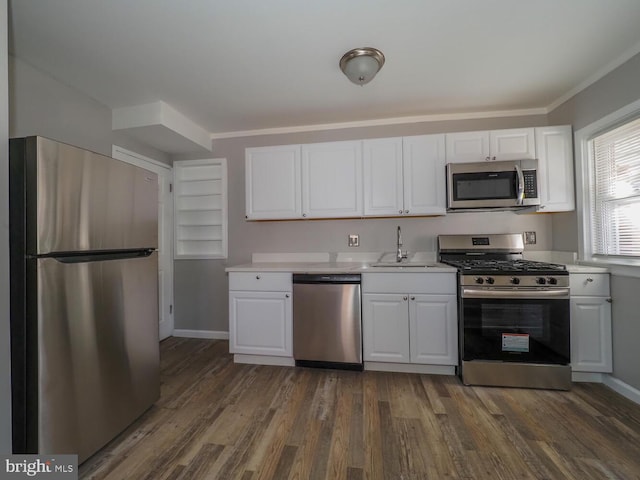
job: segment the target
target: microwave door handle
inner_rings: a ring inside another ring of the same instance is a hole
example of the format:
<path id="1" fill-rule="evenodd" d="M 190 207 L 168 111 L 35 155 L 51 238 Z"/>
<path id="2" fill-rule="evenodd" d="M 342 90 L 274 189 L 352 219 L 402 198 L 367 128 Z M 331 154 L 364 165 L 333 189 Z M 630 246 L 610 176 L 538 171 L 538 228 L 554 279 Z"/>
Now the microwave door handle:
<path id="1" fill-rule="evenodd" d="M 523 205 L 524 201 L 525 188 L 524 181 L 524 176 L 521 168 L 519 165 L 515 165 L 515 169 L 517 174 L 517 205 Z"/>

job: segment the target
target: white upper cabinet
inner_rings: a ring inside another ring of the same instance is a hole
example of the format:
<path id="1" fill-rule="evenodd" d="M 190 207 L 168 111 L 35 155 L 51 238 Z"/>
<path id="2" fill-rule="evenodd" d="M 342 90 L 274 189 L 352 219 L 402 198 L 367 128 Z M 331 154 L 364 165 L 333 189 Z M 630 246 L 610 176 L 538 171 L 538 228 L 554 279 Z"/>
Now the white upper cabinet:
<path id="1" fill-rule="evenodd" d="M 444 215 L 446 210 L 444 135 L 422 135 L 424 136 L 401 137 L 367 140 L 363 141 L 364 179 L 364 215 L 369 216 L 428 215 Z"/>
<path id="2" fill-rule="evenodd" d="M 246 149 L 245 158 L 245 172 L 246 218 L 251 220 L 270 219 L 300 218 L 302 214 L 300 169 L 301 163 L 301 145 L 285 145 L 272 147 L 252 148 Z"/>
<path id="3" fill-rule="evenodd" d="M 403 193 L 403 144 L 402 137 L 363 140 L 364 202 L 364 215 L 371 216 L 389 216 L 402 214 L 404 210 Z"/>
<path id="4" fill-rule="evenodd" d="M 494 161 L 530 159 L 536 158 L 535 151 L 535 132 L 534 128 L 526 128 L 522 129 L 510 129 L 490 131 L 490 160 Z"/>
<path id="5" fill-rule="evenodd" d="M 344 141 L 302 145 L 302 216 L 306 218 L 334 218 L 363 216 L 362 175 L 362 141 Z"/>
<path id="6" fill-rule="evenodd" d="M 574 179 L 572 141 L 572 133 L 570 125 L 561 126 L 541 127 L 535 129 L 537 157 L 539 161 L 538 166 L 538 186 L 541 203 L 540 210 L 546 212 L 571 211 L 575 209 Z"/>
<path id="7" fill-rule="evenodd" d="M 535 128 L 525 128 L 523 129 L 509 129 L 489 131 L 465 132 L 446 134 L 446 163 L 464 163 L 486 161 L 492 161 L 513 160 L 535 158 Z"/>
<path id="8" fill-rule="evenodd" d="M 446 214 L 445 134 L 429 135 L 403 137 L 404 194 L 404 213 L 411 215 L 442 215 Z"/>
<path id="9" fill-rule="evenodd" d="M 465 163 L 483 161 L 489 158 L 490 152 L 489 135 L 489 131 L 479 131 L 475 132 L 461 132 L 446 134 L 446 163 Z"/>

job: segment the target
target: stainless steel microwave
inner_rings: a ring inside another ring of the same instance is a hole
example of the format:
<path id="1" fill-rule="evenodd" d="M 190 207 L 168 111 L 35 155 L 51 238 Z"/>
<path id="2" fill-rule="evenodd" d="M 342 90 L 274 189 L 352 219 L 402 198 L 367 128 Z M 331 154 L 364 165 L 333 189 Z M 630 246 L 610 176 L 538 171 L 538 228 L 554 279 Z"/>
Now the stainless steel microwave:
<path id="1" fill-rule="evenodd" d="M 537 168 L 538 162 L 535 158 L 510 161 L 494 161 L 471 163 L 450 163 L 446 165 L 447 177 L 447 207 L 452 210 L 459 209 L 514 208 L 541 205 L 538 193 Z"/>

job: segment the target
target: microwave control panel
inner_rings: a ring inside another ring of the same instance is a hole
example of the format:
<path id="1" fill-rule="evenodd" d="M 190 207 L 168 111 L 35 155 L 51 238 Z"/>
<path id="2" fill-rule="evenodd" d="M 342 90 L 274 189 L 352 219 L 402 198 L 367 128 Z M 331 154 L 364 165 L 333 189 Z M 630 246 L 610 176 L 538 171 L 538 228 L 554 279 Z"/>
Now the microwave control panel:
<path id="1" fill-rule="evenodd" d="M 524 198 L 538 198 L 537 187 L 537 179 L 535 170 L 523 170 L 524 182 Z"/>

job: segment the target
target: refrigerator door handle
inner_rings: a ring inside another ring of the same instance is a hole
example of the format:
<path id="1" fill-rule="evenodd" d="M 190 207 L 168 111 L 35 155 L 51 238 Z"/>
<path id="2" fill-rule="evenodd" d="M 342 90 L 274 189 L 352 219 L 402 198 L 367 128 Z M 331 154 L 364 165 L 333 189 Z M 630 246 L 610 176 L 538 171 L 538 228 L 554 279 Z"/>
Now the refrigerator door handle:
<path id="1" fill-rule="evenodd" d="M 138 258 L 147 258 L 156 250 L 151 248 L 134 250 L 106 252 L 81 252 L 70 254 L 52 254 L 39 256 L 39 258 L 52 258 L 61 263 L 70 264 L 114 260 L 122 260 Z"/>

